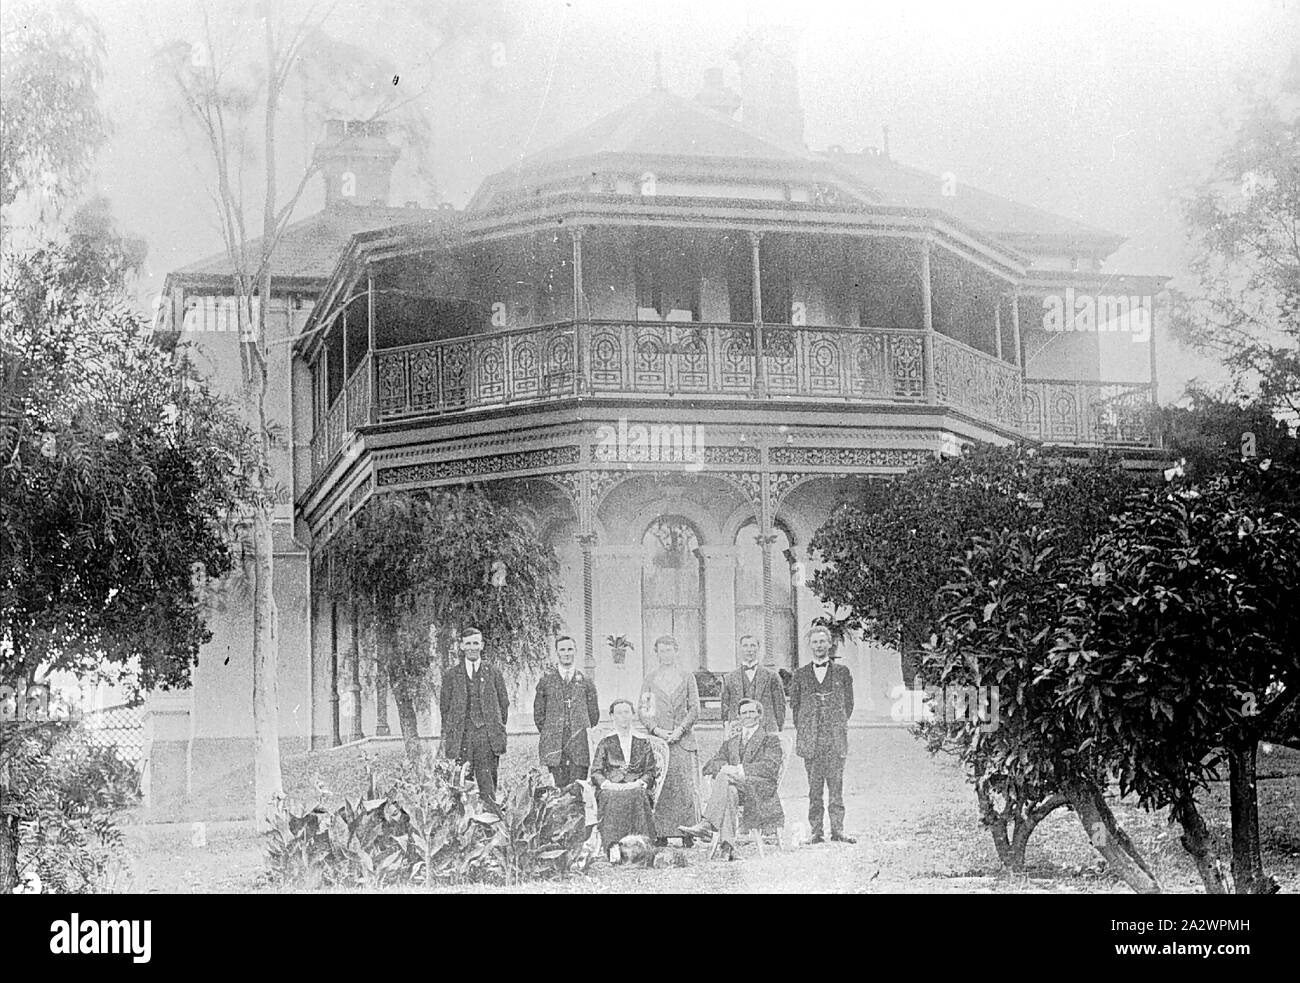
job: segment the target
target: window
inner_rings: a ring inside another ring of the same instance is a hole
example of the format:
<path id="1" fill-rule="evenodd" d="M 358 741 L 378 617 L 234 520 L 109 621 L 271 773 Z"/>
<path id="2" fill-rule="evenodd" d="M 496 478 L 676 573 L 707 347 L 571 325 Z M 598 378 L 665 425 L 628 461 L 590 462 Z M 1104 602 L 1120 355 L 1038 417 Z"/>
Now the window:
<path id="1" fill-rule="evenodd" d="M 643 536 L 642 591 L 642 629 L 644 665 L 647 672 L 655 668 L 653 642 L 659 635 L 672 634 L 679 643 L 678 665 L 684 672 L 707 666 L 704 627 L 705 621 L 703 559 L 698 534 L 690 523 L 678 516 L 663 516 L 652 522 Z"/>
<path id="2" fill-rule="evenodd" d="M 771 557 L 772 571 L 773 651 L 764 651 L 762 658 L 766 664 L 787 667 L 797 667 L 797 599 L 794 588 L 795 570 L 790 537 L 784 528 L 777 526 L 774 530 L 774 541 L 766 545 Z M 735 539 L 737 557 L 735 581 L 736 638 L 749 633 L 762 640 L 764 636 L 764 609 L 762 559 L 762 546 L 757 542 L 759 527 L 756 520 L 749 520 L 738 532 Z"/>

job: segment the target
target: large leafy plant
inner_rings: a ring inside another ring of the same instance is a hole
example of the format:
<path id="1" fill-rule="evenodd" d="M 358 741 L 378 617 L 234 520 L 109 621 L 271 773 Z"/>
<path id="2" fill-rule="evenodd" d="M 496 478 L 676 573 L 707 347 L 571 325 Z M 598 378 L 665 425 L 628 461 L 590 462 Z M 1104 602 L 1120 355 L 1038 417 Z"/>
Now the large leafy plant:
<path id="1" fill-rule="evenodd" d="M 508 793 L 492 843 L 509 881 L 513 883 L 563 875 L 577 869 L 585 869 L 591 858 L 584 848 L 587 840 L 586 813 L 582 800 L 569 792 L 549 784 L 539 769 L 531 769 Z"/>
<path id="2" fill-rule="evenodd" d="M 479 797 L 476 784 L 465 776 L 464 767 L 442 759 L 408 766 L 385 796 L 369 792 L 330 811 L 321 804 L 303 812 L 283 811 L 268 833 L 268 874 L 278 885 L 309 889 L 338 886 L 378 888 L 399 885 L 431 887 L 485 881 L 514 883 L 562 875 L 585 867 L 590 858 L 584 848 L 587 837 L 583 804 L 567 793 L 544 784 L 541 772 L 535 769 L 508 788 L 504 806 L 489 808 Z"/>

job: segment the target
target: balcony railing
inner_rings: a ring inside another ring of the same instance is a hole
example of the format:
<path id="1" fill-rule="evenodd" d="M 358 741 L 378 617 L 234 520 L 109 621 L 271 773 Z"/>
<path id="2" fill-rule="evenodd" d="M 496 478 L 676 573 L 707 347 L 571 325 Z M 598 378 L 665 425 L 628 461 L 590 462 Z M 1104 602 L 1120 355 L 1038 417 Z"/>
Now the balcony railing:
<path id="1" fill-rule="evenodd" d="M 1020 430 L 1022 408 L 1022 377 L 1018 367 L 943 335 L 936 334 L 934 340 L 935 387 L 938 402 L 967 412 L 979 419 L 992 422 L 1008 429 Z"/>
<path id="2" fill-rule="evenodd" d="M 760 367 L 754 325 L 687 322 L 565 322 L 386 349 L 374 353 L 376 393 L 371 394 L 370 354 L 358 366 L 329 412 L 313 444 L 313 474 L 327 468 L 349 432 L 373 419 L 383 422 L 539 402 L 580 395 L 706 399 L 787 398 L 866 403 L 918 404 L 925 402 L 924 333 L 920 330 L 763 325 Z M 1150 444 L 1147 385 L 1023 379 L 1018 367 L 938 333 L 934 337 L 934 387 L 937 401 L 1002 429 L 1049 442 L 1132 445 Z"/>
<path id="3" fill-rule="evenodd" d="M 1024 384 L 1024 434 L 1028 437 L 1050 443 L 1058 443 L 1130 446 L 1152 446 L 1152 435 L 1150 421 L 1150 385 L 1143 383 L 1025 379 Z"/>
<path id="4" fill-rule="evenodd" d="M 370 421 L 371 396 L 370 377 L 370 353 L 367 353 L 345 384 L 343 392 L 338 395 L 325 416 L 324 424 L 314 436 L 311 443 L 313 475 L 321 474 L 344 445 L 347 435 Z"/>
<path id="5" fill-rule="evenodd" d="M 415 345 L 378 352 L 378 408 L 381 421 L 500 405 L 581 393 L 580 380 L 588 377 L 590 393 L 621 395 L 683 395 L 721 398 L 754 396 L 759 390 L 756 363 L 755 329 L 752 325 L 648 322 L 595 322 L 579 325 L 567 323 Z M 768 395 L 918 402 L 923 398 L 922 335 L 920 331 L 769 326 L 763 329 L 763 365 Z"/>

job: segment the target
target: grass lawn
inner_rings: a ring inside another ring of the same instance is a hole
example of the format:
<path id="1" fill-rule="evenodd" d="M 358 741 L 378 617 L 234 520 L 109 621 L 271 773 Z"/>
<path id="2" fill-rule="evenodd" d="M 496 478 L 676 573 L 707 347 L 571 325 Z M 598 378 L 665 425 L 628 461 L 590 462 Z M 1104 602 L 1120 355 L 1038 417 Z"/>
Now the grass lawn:
<path id="1" fill-rule="evenodd" d="M 847 831 L 859 839 L 856 845 L 825 844 L 759 857 L 752 847 L 743 847 L 740 862 L 706 861 L 703 847 L 686 852 L 687 866 L 655 870 L 612 868 L 600 862 L 590 873 L 559 882 L 530 885 L 526 890 L 564 893 L 657 892 L 1129 892 L 1123 883 L 1107 875 L 1073 813 L 1060 809 L 1038 828 L 1028 846 L 1029 875 L 1012 879 L 1001 872 L 989 836 L 979 825 L 973 793 L 952 761 L 930 757 L 905 730 L 893 728 L 851 729 L 846 783 Z M 193 797 L 185 818 L 204 822 L 205 842 L 200 847 L 189 824 L 151 824 L 141 812 L 126 816 L 126 834 L 134 859 L 134 890 L 170 892 L 260 891 L 264 849 L 249 820 L 241 819 L 251 784 L 251 766 Z M 1300 892 L 1300 753 L 1278 747 L 1260 758 L 1260 823 L 1266 870 L 1278 878 L 1285 892 Z M 373 768 L 380 792 L 404 753 L 399 742 L 384 742 L 290 756 L 283 761 L 286 792 L 297 802 L 334 804 L 363 792 L 365 769 Z M 1115 813 L 1169 892 L 1197 892 L 1201 883 L 1163 814 L 1148 814 L 1128 803 L 1117 803 Z M 800 759 L 794 759 L 781 788 L 787 820 L 806 819 L 807 783 Z M 1208 822 L 1221 838 L 1221 856 L 1227 858 L 1228 796 L 1226 783 L 1217 783 L 1201 803 Z M 536 738 L 512 737 L 500 771 L 504 784 L 536 763 Z M 700 733 L 702 761 L 717 747 L 719 732 Z"/>

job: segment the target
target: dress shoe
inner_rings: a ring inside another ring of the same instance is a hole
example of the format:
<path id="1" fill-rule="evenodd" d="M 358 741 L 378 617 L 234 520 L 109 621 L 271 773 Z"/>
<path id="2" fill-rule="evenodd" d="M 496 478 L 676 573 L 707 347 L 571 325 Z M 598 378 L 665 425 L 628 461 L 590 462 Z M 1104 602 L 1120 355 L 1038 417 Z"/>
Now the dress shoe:
<path id="1" fill-rule="evenodd" d="M 683 825 L 678 827 L 679 831 L 683 836 L 683 840 L 698 838 L 705 840 L 710 840 L 714 832 L 712 826 L 705 822 L 695 825 Z"/>
<path id="2" fill-rule="evenodd" d="M 839 833 L 832 833 L 830 837 L 831 841 L 850 844 L 854 844 L 857 842 L 855 838 L 848 836 L 841 832 Z"/>
<path id="3" fill-rule="evenodd" d="M 811 836 L 808 841 L 809 845 L 820 844 L 825 842 L 823 835 L 819 833 L 816 833 Z"/>

